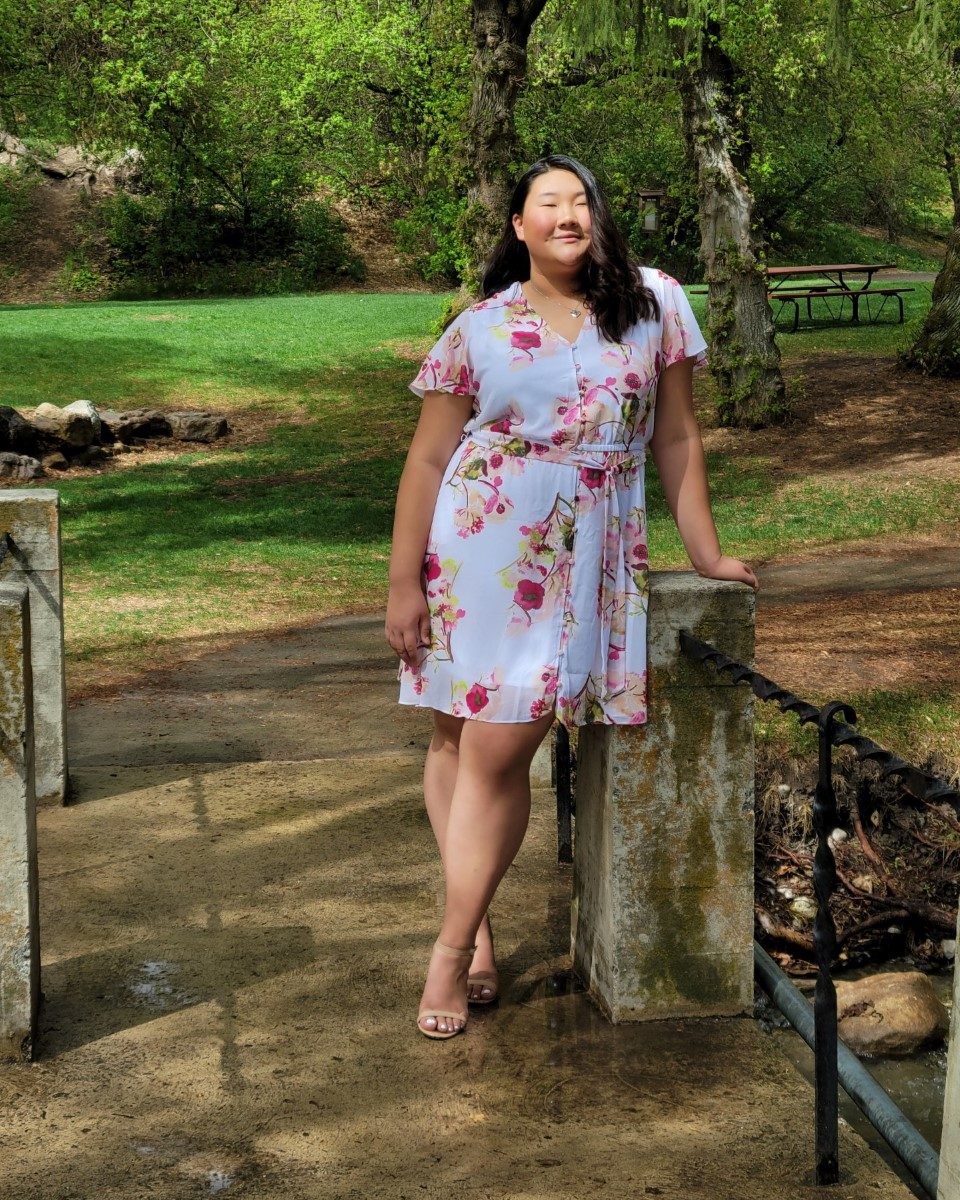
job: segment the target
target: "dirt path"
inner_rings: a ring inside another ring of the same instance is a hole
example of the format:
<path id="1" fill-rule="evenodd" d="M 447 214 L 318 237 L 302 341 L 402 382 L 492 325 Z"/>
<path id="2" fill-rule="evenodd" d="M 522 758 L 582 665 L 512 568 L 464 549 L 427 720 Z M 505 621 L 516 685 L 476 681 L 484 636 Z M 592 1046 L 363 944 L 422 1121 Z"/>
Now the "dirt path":
<path id="1" fill-rule="evenodd" d="M 811 1197 L 812 1091 L 757 1024 L 748 1017 L 613 1027 L 603 1019 L 569 974 L 570 868 L 556 865 L 555 803 L 549 791 L 537 791 L 528 837 L 491 910 L 505 989 L 499 1009 L 473 1017 L 467 1034 L 448 1045 L 419 1037 L 413 1025 L 425 960 L 439 920 L 442 876 L 422 803 L 420 772 L 429 731 L 425 713 L 396 705 L 395 667 L 378 616 L 328 622 L 283 637 L 250 639 L 109 699 L 89 699 L 71 710 L 70 736 L 76 803 L 40 812 L 44 1008 L 39 1062 L 29 1068 L 0 1070 L 6 1164 L 0 1187 L 2 1200 L 119 1200 L 141 1195 L 173 1200 L 216 1193 L 267 1200 L 370 1198 L 445 1200 L 459 1193 L 499 1200 L 566 1200 L 648 1194 L 687 1200 Z M 841 1126 L 842 1200 L 905 1198 L 909 1192 L 846 1124 Z"/>
<path id="2" fill-rule="evenodd" d="M 894 359 L 845 350 L 811 354 L 789 365 L 788 376 L 803 379 L 803 394 L 796 399 L 789 424 L 754 431 L 712 427 L 713 411 L 704 403 L 698 407 L 705 449 L 744 461 L 754 456 L 764 460 L 783 479 L 860 479 L 867 473 L 960 479 L 960 388 L 955 380 L 919 377 L 898 368 Z"/>
<path id="3" fill-rule="evenodd" d="M 760 587 L 757 599 L 757 670 L 801 694 L 813 687 L 828 687 L 840 697 L 858 689 L 957 688 L 960 684 L 960 543 L 939 533 L 910 539 L 879 539 L 836 546 L 830 553 L 797 555 L 758 568 Z"/>

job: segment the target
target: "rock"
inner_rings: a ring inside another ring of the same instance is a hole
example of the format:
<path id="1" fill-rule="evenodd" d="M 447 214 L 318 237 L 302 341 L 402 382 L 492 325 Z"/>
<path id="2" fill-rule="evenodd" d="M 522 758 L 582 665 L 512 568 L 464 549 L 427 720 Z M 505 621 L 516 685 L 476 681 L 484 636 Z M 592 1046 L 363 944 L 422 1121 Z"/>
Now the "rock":
<path id="1" fill-rule="evenodd" d="M 45 470 L 65 470 L 70 466 L 65 456 L 59 452 L 54 452 L 44 456 L 41 461 L 41 464 Z"/>
<path id="2" fill-rule="evenodd" d="M 0 453 L 0 479 L 19 481 L 26 481 L 43 475 L 43 468 L 40 462 L 32 457 L 4 451 Z"/>
<path id="3" fill-rule="evenodd" d="M 155 437 L 168 437 L 172 435 L 171 425 L 165 414 L 155 410 L 137 409 L 120 412 L 115 410 L 101 409 L 99 415 L 101 422 L 101 438 L 106 442 L 115 441 L 130 444 L 136 439 Z"/>
<path id="4" fill-rule="evenodd" d="M 99 422 L 96 427 L 92 417 L 85 412 L 73 411 L 43 402 L 34 412 L 32 420 L 34 427 L 53 438 L 65 447 L 82 448 L 88 446 L 99 439 Z"/>
<path id="5" fill-rule="evenodd" d="M 40 440 L 39 432 L 15 409 L 8 406 L 0 406 L 0 450 L 10 450 L 24 452 L 35 450 Z"/>
<path id="6" fill-rule="evenodd" d="M 95 432 L 95 436 L 94 441 L 98 443 L 101 439 L 101 420 L 98 412 L 94 405 L 89 401 L 85 400 L 77 400 L 65 406 L 62 411 L 65 413 L 76 413 L 89 418 L 94 426 Z"/>
<path id="7" fill-rule="evenodd" d="M 838 1036 L 858 1055 L 899 1057 L 912 1054 L 922 1047 L 940 1042 L 948 1034 L 949 1016 L 927 976 L 920 971 L 882 973 L 851 981 L 837 981 Z"/>
<path id="8" fill-rule="evenodd" d="M 24 143 L 13 135 L 3 131 L 0 135 L 0 165 L 16 168 L 22 168 L 24 164 L 29 162 L 33 156 Z"/>
<path id="9" fill-rule="evenodd" d="M 225 418 L 205 411 L 184 411 L 167 414 L 174 438 L 187 441 L 210 442 L 229 433 L 229 427 Z"/>
<path id="10" fill-rule="evenodd" d="M 795 916 L 806 921 L 815 919 L 817 910 L 817 904 L 814 899 L 806 896 L 800 896 L 793 899 L 788 906 L 791 913 Z"/>
<path id="11" fill-rule="evenodd" d="M 940 944 L 943 956 L 949 959 L 954 959 L 956 954 L 956 939 L 943 939 Z"/>

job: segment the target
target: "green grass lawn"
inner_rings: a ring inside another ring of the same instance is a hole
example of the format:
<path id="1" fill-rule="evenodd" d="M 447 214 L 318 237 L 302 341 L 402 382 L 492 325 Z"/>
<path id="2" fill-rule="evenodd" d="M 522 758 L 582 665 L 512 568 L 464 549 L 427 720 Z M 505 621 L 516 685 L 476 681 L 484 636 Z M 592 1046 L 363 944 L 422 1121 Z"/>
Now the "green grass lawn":
<path id="1" fill-rule="evenodd" d="M 47 399 L 60 405 L 82 397 L 104 407 L 207 407 L 230 414 L 238 428 L 271 418 L 260 444 L 204 448 L 148 463 L 129 456 L 103 475 L 43 480 L 57 487 L 62 498 L 67 636 L 73 663 L 130 659 L 194 637 L 266 628 L 332 613 L 377 609 L 385 603 L 393 501 L 420 402 L 407 388 L 446 299 L 436 294 L 341 294 L 245 299 L 104 303 L 0 308 L 0 402 L 27 409 Z M 755 563 L 810 544 L 927 529 L 960 516 L 960 496 L 944 482 L 892 476 L 849 482 L 779 481 L 764 462 L 711 455 L 709 465 L 714 511 L 725 551 Z M 816 330 L 779 339 L 785 358 L 819 348 L 891 354 L 910 332 L 891 325 Z M 651 560 L 657 568 L 688 566 L 653 468 L 647 473 Z M 915 285 L 908 314 L 918 320 L 929 301 L 929 286 Z M 694 296 L 694 307 L 702 318 L 704 299 Z"/>

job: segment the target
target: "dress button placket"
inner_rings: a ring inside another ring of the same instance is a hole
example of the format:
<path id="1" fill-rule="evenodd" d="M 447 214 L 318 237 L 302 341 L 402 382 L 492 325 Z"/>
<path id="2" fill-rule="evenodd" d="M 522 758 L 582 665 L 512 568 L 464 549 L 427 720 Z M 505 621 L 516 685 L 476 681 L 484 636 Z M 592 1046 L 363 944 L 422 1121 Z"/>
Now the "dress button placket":
<path id="1" fill-rule="evenodd" d="M 569 696 L 570 688 L 568 669 L 568 661 L 569 623 L 572 619 L 571 603 L 574 562 L 577 545 L 577 522 L 580 506 L 579 477 L 574 481 L 574 514 L 573 543 L 567 559 L 567 567 L 563 598 L 561 604 L 561 627 L 557 658 L 559 693 L 565 697 Z M 583 378 L 576 347 L 571 344 L 570 348 L 574 369 L 578 409 L 579 413 L 575 443 L 579 444 L 583 439 L 584 424 L 583 397 Z"/>
<path id="2" fill-rule="evenodd" d="M 579 413 L 578 430 L 576 440 L 577 444 L 583 441 L 585 426 L 585 415 L 583 403 L 583 376 L 576 345 L 572 345 L 570 348 L 573 359 L 577 389 L 577 397 Z"/>

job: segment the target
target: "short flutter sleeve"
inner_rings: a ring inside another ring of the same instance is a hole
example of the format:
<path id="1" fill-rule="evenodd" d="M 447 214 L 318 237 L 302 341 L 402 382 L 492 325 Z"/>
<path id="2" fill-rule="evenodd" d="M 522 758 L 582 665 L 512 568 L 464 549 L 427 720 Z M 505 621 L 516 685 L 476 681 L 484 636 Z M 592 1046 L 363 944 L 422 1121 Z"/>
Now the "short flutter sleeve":
<path id="1" fill-rule="evenodd" d="M 694 370 L 704 367 L 707 362 L 707 344 L 696 319 L 689 301 L 679 281 L 665 274 L 662 278 L 663 288 L 662 334 L 661 347 L 663 368 L 687 358 L 694 358 Z"/>
<path id="2" fill-rule="evenodd" d="M 458 315 L 446 329 L 426 356 L 416 377 L 409 385 L 410 389 L 422 398 L 427 391 L 436 390 L 461 395 L 476 396 L 477 385 L 471 361 L 469 333 L 470 327 L 470 309 Z"/>

